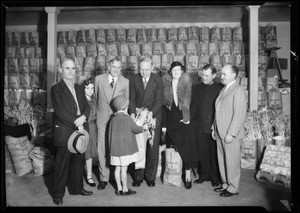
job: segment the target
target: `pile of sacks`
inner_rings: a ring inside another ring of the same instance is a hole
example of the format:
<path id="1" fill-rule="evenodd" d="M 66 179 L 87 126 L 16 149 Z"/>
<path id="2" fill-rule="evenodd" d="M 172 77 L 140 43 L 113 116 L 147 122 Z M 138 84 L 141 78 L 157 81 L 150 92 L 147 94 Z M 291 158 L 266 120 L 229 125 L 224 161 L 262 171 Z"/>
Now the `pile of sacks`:
<path id="1" fill-rule="evenodd" d="M 54 160 L 51 154 L 48 149 L 41 147 L 36 146 L 30 141 L 31 137 L 27 130 L 31 127 L 27 124 L 18 126 L 14 127 L 5 126 L 5 140 L 9 153 L 11 156 L 14 169 L 17 176 L 22 176 L 31 172 L 36 176 L 39 176 L 53 171 L 54 165 Z M 16 134 L 16 132 L 27 132 L 21 136 Z M 23 129 L 20 131 L 16 131 L 16 128 Z"/>

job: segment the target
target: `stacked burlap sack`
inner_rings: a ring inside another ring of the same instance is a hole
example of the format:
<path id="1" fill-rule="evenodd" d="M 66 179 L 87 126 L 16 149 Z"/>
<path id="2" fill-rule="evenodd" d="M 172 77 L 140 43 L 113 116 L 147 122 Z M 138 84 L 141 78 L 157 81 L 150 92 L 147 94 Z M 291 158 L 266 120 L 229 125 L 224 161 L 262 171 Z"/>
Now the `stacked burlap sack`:
<path id="1" fill-rule="evenodd" d="M 31 136 L 29 127 L 28 123 L 23 125 L 15 126 L 14 127 L 5 125 L 5 141 L 8 151 L 6 154 L 6 157 L 11 157 L 12 162 L 15 173 L 18 176 L 22 176 L 31 172 L 36 176 L 42 175 L 47 173 L 53 170 L 54 161 L 52 156 L 48 149 L 41 147 L 35 146 L 31 141 Z"/>

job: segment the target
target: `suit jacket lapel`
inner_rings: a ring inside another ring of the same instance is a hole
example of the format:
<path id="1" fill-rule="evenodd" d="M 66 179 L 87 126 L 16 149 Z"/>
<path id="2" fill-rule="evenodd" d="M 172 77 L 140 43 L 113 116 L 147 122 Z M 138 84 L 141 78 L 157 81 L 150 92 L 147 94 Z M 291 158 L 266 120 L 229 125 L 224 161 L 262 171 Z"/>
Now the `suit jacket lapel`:
<path id="1" fill-rule="evenodd" d="M 61 85 L 63 89 L 64 94 L 65 92 L 66 97 L 71 97 L 71 98 L 74 102 L 76 105 L 76 102 L 73 96 L 73 95 L 68 87 L 64 81 L 65 80 L 61 80 Z"/>
<path id="2" fill-rule="evenodd" d="M 139 79 L 138 77 L 136 84 L 137 82 L 137 87 L 139 94 L 140 92 L 141 97 L 143 97 L 145 92 L 143 81 L 142 77 L 143 76 L 139 75 Z"/>
<path id="3" fill-rule="evenodd" d="M 104 74 L 106 75 L 102 78 L 102 87 L 106 98 L 108 102 L 110 101 L 111 97 L 109 97 L 110 92 L 110 88 L 108 74 Z"/>

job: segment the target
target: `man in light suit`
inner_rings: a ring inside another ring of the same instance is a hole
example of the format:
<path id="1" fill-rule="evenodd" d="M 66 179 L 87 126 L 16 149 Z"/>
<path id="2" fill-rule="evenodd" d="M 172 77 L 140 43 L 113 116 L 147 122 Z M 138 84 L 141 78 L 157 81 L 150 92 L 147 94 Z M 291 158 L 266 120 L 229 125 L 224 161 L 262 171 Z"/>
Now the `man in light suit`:
<path id="1" fill-rule="evenodd" d="M 70 152 L 67 145 L 69 138 L 76 129 L 81 132 L 85 129 L 87 129 L 86 122 L 87 118 L 89 117 L 90 109 L 89 105 L 86 99 L 83 87 L 74 83 L 75 70 L 76 70 L 74 61 L 70 59 L 65 59 L 62 64 L 60 71 L 62 75 L 62 80 L 56 84 L 51 89 L 51 101 L 54 109 L 55 117 L 53 134 L 54 144 L 57 148 L 56 158 L 55 158 L 54 181 L 54 185 L 53 202 L 57 205 L 63 204 L 63 198 L 65 194 L 65 188 L 68 187 L 69 194 L 74 195 L 79 195 L 77 194 L 88 196 L 93 194 L 93 192 L 84 190 L 83 185 L 83 175 L 85 160 L 84 153 L 80 154 L 75 154 Z"/>
<path id="2" fill-rule="evenodd" d="M 100 180 L 99 184 L 97 188 L 100 190 L 105 189 L 110 177 L 109 158 L 107 135 L 108 127 L 108 123 L 111 117 L 115 110 L 112 106 L 112 102 L 113 98 L 120 95 L 124 95 L 129 100 L 129 80 L 121 75 L 121 62 L 118 58 L 114 58 L 109 61 L 108 71 L 110 72 L 99 75 L 95 77 L 95 96 L 97 100 L 97 116 L 98 140 L 98 152 L 99 166 Z"/>
<path id="3" fill-rule="evenodd" d="M 155 180 L 157 171 L 159 154 L 159 145 L 161 137 L 161 130 L 163 95 L 163 85 L 161 77 L 157 74 L 152 73 L 153 69 L 153 63 L 151 59 L 145 57 L 140 60 L 140 73 L 133 75 L 130 80 L 130 103 L 129 108 L 132 118 L 134 118 L 136 114 L 136 108 L 146 108 L 153 113 L 153 117 L 156 118 L 156 127 L 154 133 L 153 147 L 147 142 L 146 153 L 146 162 L 145 169 L 141 169 L 135 170 L 134 175 L 134 179 L 133 186 L 138 187 L 142 183 L 144 178 L 146 181 L 148 186 L 151 187 L 155 186 Z"/>
<path id="4" fill-rule="evenodd" d="M 221 71 L 221 79 L 223 84 L 225 85 L 217 97 L 215 104 L 215 118 L 212 127 L 212 137 L 217 140 L 217 148 L 219 167 L 222 182 L 222 186 L 214 189 L 214 191 L 219 192 L 221 197 L 230 197 L 239 193 L 239 187 L 241 170 L 240 169 L 240 144 L 245 136 L 244 129 L 244 124 L 246 116 L 247 106 L 245 93 L 243 88 L 236 79 L 238 74 L 238 67 L 230 65 L 225 65 Z"/>

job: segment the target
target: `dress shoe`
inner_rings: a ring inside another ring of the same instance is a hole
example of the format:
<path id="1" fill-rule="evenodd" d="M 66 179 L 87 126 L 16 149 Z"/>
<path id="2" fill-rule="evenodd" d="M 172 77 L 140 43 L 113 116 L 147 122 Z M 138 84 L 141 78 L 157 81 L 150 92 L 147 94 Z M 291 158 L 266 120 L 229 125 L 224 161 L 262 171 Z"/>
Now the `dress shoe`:
<path id="1" fill-rule="evenodd" d="M 121 196 L 122 195 L 122 191 L 120 190 L 116 190 L 115 193 L 117 196 Z"/>
<path id="2" fill-rule="evenodd" d="M 61 198 L 53 198 L 53 200 L 54 204 L 58 205 L 62 205 L 63 203 L 63 199 Z"/>
<path id="3" fill-rule="evenodd" d="M 133 180 L 132 186 L 137 187 L 139 187 L 143 181 L 141 180 L 135 180 L 134 182 Z"/>
<path id="4" fill-rule="evenodd" d="M 98 190 L 101 190 L 105 189 L 106 185 L 107 187 L 107 182 L 103 181 L 100 181 L 98 186 L 97 187 Z"/>
<path id="5" fill-rule="evenodd" d="M 217 181 L 211 181 L 212 188 L 213 187 L 219 187 L 220 183 Z"/>
<path id="6" fill-rule="evenodd" d="M 232 193 L 226 190 L 224 190 L 221 194 L 220 192 L 220 196 L 223 197 L 229 197 L 234 195 L 238 195 L 240 193 Z"/>
<path id="7" fill-rule="evenodd" d="M 71 195 L 78 195 L 89 196 L 93 194 L 93 192 L 92 191 L 88 191 L 84 189 L 80 192 L 76 193 L 68 193 Z"/>
<path id="8" fill-rule="evenodd" d="M 134 191 L 130 189 L 127 190 L 129 191 L 125 192 L 121 191 L 121 195 L 124 196 L 128 195 L 132 195 L 136 194 L 136 191 Z"/>
<path id="9" fill-rule="evenodd" d="M 186 189 L 190 189 L 192 186 L 192 185 L 191 181 L 186 181 L 185 180 L 184 185 Z"/>
<path id="10" fill-rule="evenodd" d="M 96 185 L 92 178 L 88 178 L 87 180 L 87 184 L 91 186 L 91 187 L 95 187 Z"/>
<path id="11" fill-rule="evenodd" d="M 206 181 L 210 181 L 207 179 L 200 179 L 200 178 L 196 180 L 195 179 L 194 183 L 199 184 L 200 184 Z"/>
<path id="12" fill-rule="evenodd" d="M 227 190 L 225 189 L 223 189 L 222 185 L 221 187 L 215 188 L 214 191 L 217 192 L 223 192 Z"/>
<path id="13" fill-rule="evenodd" d="M 155 185 L 155 181 L 151 180 L 153 181 L 146 181 L 149 188 L 150 187 L 154 187 Z"/>

